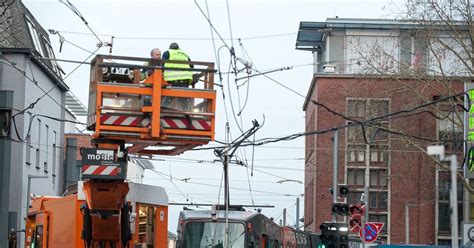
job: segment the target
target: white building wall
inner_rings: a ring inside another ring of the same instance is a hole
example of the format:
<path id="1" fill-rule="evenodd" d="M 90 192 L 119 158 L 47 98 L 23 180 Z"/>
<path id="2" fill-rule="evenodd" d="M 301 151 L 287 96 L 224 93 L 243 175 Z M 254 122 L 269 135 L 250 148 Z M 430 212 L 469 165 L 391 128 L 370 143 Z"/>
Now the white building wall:
<path id="1" fill-rule="evenodd" d="M 68 134 L 74 133 L 78 133 L 78 131 L 75 124 L 71 122 L 66 122 L 64 123 L 65 127 L 65 133 Z M 78 122 L 78 121 L 74 115 L 70 112 L 69 111 L 65 111 L 65 115 L 67 120 Z"/>
<path id="2" fill-rule="evenodd" d="M 47 116 L 59 119 L 65 119 L 65 112 L 60 106 L 64 106 L 65 96 L 65 91 L 60 89 L 42 70 L 39 66 L 26 55 L 17 53 L 18 54 L 3 54 L 9 60 L 15 62 L 20 71 L 14 68 L 6 60 L 2 64 L 1 90 L 14 90 L 14 109 L 23 110 L 38 99 L 42 97 L 32 108 L 27 110 L 25 114 L 16 116 L 16 127 L 20 137 L 16 137 L 16 132 L 12 132 L 14 139 L 25 140 L 26 143 L 14 142 L 12 149 L 12 161 L 9 211 L 18 212 L 17 221 L 18 230 L 24 227 L 27 208 L 27 192 L 29 187 L 31 194 L 46 195 L 60 195 L 62 174 L 60 163 L 62 162 L 64 148 L 64 123 L 44 117 Z M 24 239 L 24 234 L 20 233 L 20 244 Z M 48 94 L 43 97 L 44 93 L 41 89 L 48 91 L 52 89 Z M 31 82 L 28 78 L 34 80 L 37 84 Z M 26 77 L 20 72 L 26 72 Z M 28 186 L 28 181 L 32 182 Z M 28 143 L 28 134 L 30 138 Z"/>
<path id="3" fill-rule="evenodd" d="M 454 76 L 469 76 L 469 68 L 462 61 L 469 63 L 471 62 L 463 46 L 471 43 L 469 40 L 464 40 L 462 45 L 459 41 L 461 41 L 460 39 L 456 39 L 446 37 L 442 38 L 439 38 L 439 41 L 435 41 L 430 45 L 429 58 L 429 66 L 431 74 L 437 75 Z M 446 49 L 445 45 L 451 48 L 450 49 Z M 460 57 L 463 58 L 461 62 Z M 470 44 L 468 47 L 472 47 Z"/>
<path id="4" fill-rule="evenodd" d="M 133 160 L 129 160 L 128 162 L 127 173 L 127 180 L 128 180 L 135 183 L 142 184 L 143 182 L 144 173 L 145 169 L 137 162 Z"/>
<path id="5" fill-rule="evenodd" d="M 336 73 L 351 74 L 394 74 L 405 73 L 401 69 L 403 65 L 412 70 L 417 66 L 418 55 L 416 50 L 420 40 L 415 40 L 408 32 L 401 33 L 397 31 L 357 30 L 346 30 L 344 38 L 344 46 L 339 49 L 344 49 L 344 56 L 336 59 L 329 60 L 328 49 L 335 50 L 330 48 L 331 43 L 325 43 L 324 50 L 318 53 L 313 53 L 313 60 L 323 64 L 330 63 L 343 68 L 336 68 Z M 464 52 L 463 45 L 469 45 L 469 40 L 466 40 L 461 43 L 458 38 L 439 38 L 444 45 L 434 40 L 424 45 L 427 56 L 426 65 L 422 65 L 427 73 L 433 75 L 458 76 L 466 76 L 470 74 L 467 66 L 460 59 L 461 56 L 464 61 L 470 62 L 466 52 Z M 402 49 L 402 34 L 408 42 L 408 51 Z M 456 53 L 446 48 L 445 45 L 456 51 Z M 321 55 L 323 58 L 321 62 Z"/>
<path id="6" fill-rule="evenodd" d="M 398 72 L 399 52 L 399 41 L 398 37 L 389 36 L 357 35 L 353 34 L 346 36 L 345 67 L 346 68 L 345 73 L 352 74 L 371 74 L 394 73 Z"/>

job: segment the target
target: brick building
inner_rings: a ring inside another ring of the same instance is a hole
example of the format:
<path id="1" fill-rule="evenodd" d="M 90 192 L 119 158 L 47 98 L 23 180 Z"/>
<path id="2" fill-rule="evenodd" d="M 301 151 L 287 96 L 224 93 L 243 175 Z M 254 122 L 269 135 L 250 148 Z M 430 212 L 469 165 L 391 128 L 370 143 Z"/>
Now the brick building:
<path id="1" fill-rule="evenodd" d="M 302 22 L 298 31 L 297 49 L 312 51 L 314 59 L 314 75 L 303 108 L 306 120 L 306 132 L 337 127 L 407 109 L 463 91 L 463 82 L 459 73 L 459 65 L 449 73 L 451 57 L 446 54 L 443 66 L 449 70 L 437 75 L 432 60 L 435 45 L 426 46 L 426 41 L 415 32 L 419 27 L 414 24 L 409 25 L 390 20 L 336 19 L 319 22 Z M 426 109 L 439 116 L 458 116 L 458 112 L 451 107 L 463 100 L 459 98 L 393 117 L 380 119 L 364 126 L 354 125 L 339 129 L 339 161 L 338 184 L 349 184 L 350 192 L 348 198 L 339 198 L 338 201 L 353 204 L 360 203 L 366 186 L 368 190 L 368 221 L 385 223 L 379 238 L 380 242 L 396 244 L 407 242 L 414 244 L 450 244 L 449 173 L 436 164 L 424 151 L 434 140 L 449 144 L 447 151 L 462 151 L 462 117 L 460 122 L 455 118 L 434 118 Z M 333 147 L 333 131 L 326 134 L 306 136 L 305 199 L 305 229 L 318 232 L 320 223 L 331 220 L 332 195 L 329 191 L 332 185 Z M 458 182 L 459 221 L 469 220 L 469 202 L 463 203 L 463 189 Z M 338 116 L 317 105 L 313 101 L 322 104 L 347 117 Z M 411 233 L 407 236 L 405 231 L 408 219 Z M 339 221 L 348 221 L 347 217 L 339 217 Z M 453 144 L 447 141 L 460 140 Z"/>

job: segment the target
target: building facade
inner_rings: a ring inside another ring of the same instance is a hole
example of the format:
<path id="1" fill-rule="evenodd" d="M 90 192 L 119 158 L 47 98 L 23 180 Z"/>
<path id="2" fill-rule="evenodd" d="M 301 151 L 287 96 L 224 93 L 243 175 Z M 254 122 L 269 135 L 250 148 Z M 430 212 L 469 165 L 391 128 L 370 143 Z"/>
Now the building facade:
<path id="1" fill-rule="evenodd" d="M 427 145 L 437 143 L 447 144 L 447 152 L 462 152 L 463 143 L 462 110 L 451 107 L 463 102 L 461 97 L 439 102 L 424 108 L 401 113 L 392 117 L 376 119 L 362 126 L 359 122 L 388 114 L 412 109 L 420 105 L 462 92 L 464 87 L 462 77 L 468 72 L 465 67 L 453 64 L 455 56 L 446 51 L 443 60 L 435 59 L 438 45 L 419 32 L 419 26 L 391 20 L 342 19 L 336 18 L 321 22 L 301 22 L 296 48 L 313 52 L 314 74 L 304 105 L 307 132 L 338 127 L 339 160 L 338 183 L 349 185 L 350 192 L 347 198 L 338 198 L 339 202 L 358 204 L 364 202 L 364 189 L 368 188 L 368 217 L 365 221 L 384 223 L 378 242 L 397 244 L 408 242 L 414 244 L 450 244 L 449 173 L 425 153 Z M 332 186 L 333 164 L 333 131 L 306 137 L 305 198 L 305 229 L 318 232 L 320 223 L 331 220 L 332 195 L 329 190 Z M 463 187 L 458 183 L 459 220 L 469 220 L 468 208 L 463 208 Z M 339 221 L 348 221 L 350 217 L 339 217 Z M 340 114 L 331 113 L 320 104 Z M 410 228 L 407 236 L 406 225 Z"/>
<path id="2" fill-rule="evenodd" d="M 49 195 L 59 195 L 63 193 L 62 176 L 64 172 L 61 165 L 64 157 L 64 138 L 65 127 L 64 122 L 67 112 L 65 107 L 66 95 L 68 88 L 61 78 L 61 69 L 54 60 L 49 60 L 55 58 L 47 33 L 20 1 L 5 1 L 0 7 L 3 14 L 0 19 L 2 23 L 0 35 L 0 91 L 13 91 L 13 108 L 10 129 L 10 133 L 8 138 L 11 143 L 11 153 L 0 152 L 1 154 L 8 157 L 6 164 L 10 166 L 8 208 L 9 212 L 9 229 L 22 230 L 25 226 L 25 220 L 30 194 Z M 17 241 L 18 248 L 23 245 L 24 237 L 23 232 L 18 232 Z"/>

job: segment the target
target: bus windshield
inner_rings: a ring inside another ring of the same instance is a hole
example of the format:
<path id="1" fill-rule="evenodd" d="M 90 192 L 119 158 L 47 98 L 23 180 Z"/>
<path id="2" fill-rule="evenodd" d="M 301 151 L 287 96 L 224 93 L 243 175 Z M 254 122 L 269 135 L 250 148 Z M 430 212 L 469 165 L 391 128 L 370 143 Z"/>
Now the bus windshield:
<path id="1" fill-rule="evenodd" d="M 203 248 L 224 248 L 225 232 L 225 223 L 215 222 L 191 222 L 185 225 L 183 240 L 183 248 L 196 248 L 198 247 Z M 243 248 L 245 243 L 245 228 L 243 224 L 239 223 L 229 223 L 229 247 L 234 248 Z"/>

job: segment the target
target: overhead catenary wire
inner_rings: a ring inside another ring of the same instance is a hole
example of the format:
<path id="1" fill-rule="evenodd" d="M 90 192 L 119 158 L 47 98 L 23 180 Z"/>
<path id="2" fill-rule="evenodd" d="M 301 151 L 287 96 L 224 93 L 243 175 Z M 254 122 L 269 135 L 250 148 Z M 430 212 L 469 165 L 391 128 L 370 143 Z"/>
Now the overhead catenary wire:
<path id="1" fill-rule="evenodd" d="M 5 61 L 1 61 L 6 65 L 10 66 L 22 74 L 27 80 L 28 81 L 32 83 L 44 93 L 45 94 L 41 96 L 39 100 L 35 100 L 33 105 L 28 106 L 27 108 L 21 111 L 19 111 L 23 113 L 28 109 L 34 108 L 35 104 L 40 100 L 46 96 L 47 96 L 62 109 L 66 111 L 70 111 L 64 106 L 60 103 L 45 90 L 39 85 L 38 81 L 35 80 L 29 77 L 25 71 L 15 65 L 17 64 L 9 60 L 5 55 L 1 55 Z M 59 82 L 54 85 L 57 86 Z"/>
<path id="2" fill-rule="evenodd" d="M 104 43 L 102 41 L 98 36 L 92 29 L 89 25 L 85 18 L 77 8 L 68 0 L 60 0 L 61 4 L 62 3 L 67 7 L 82 20 L 82 21 L 90 31 L 97 39 L 99 42 L 98 47 L 102 47 Z"/>
<path id="3" fill-rule="evenodd" d="M 96 54 L 96 52 L 101 48 L 99 47 L 87 57 L 83 60 L 83 62 L 78 65 L 63 78 L 63 80 L 65 80 L 71 75 L 80 67 L 91 57 Z"/>
<path id="4" fill-rule="evenodd" d="M 357 122 L 353 122 L 348 124 L 316 130 L 311 131 L 307 132 L 302 132 L 280 137 L 266 138 L 261 139 L 254 142 L 245 142 L 240 146 L 256 146 L 283 141 L 293 140 L 300 137 L 311 135 L 318 135 L 323 134 L 339 129 L 343 129 L 354 126 L 362 124 L 370 124 L 376 121 L 381 120 L 387 118 L 396 118 L 397 116 L 402 114 L 414 112 L 418 110 L 438 103 L 449 99 L 456 98 L 460 96 L 466 96 L 469 100 L 469 97 L 466 92 L 462 92 L 455 95 L 444 97 L 427 103 L 421 104 L 411 108 L 402 110 L 371 118 Z M 426 141 L 439 142 L 439 140 L 431 139 L 427 137 L 423 137 L 419 136 L 401 133 L 396 131 L 391 131 L 395 134 L 399 134 L 404 136 Z M 215 149 L 215 147 L 211 148 L 203 147 L 205 148 L 195 148 L 191 150 L 202 150 Z M 465 112 L 469 110 L 464 108 Z"/>
<path id="5" fill-rule="evenodd" d="M 96 34 L 99 36 L 111 37 L 114 36 L 118 40 L 180 40 L 203 41 L 211 41 L 213 38 L 199 37 L 157 37 L 135 36 L 124 36 L 108 34 Z M 242 37 L 234 39 L 235 40 L 241 39 L 242 40 L 254 40 L 272 38 L 288 36 L 296 35 L 298 33 L 281 33 L 261 35 L 254 36 Z M 90 33 L 64 30 L 58 30 L 58 32 L 79 35 L 94 35 Z M 224 38 L 224 40 L 230 40 L 230 38 Z"/>

